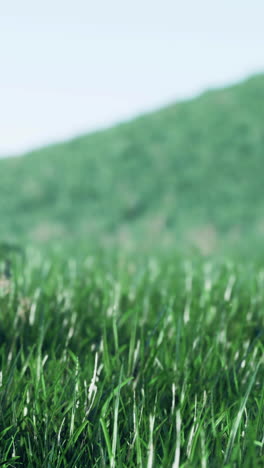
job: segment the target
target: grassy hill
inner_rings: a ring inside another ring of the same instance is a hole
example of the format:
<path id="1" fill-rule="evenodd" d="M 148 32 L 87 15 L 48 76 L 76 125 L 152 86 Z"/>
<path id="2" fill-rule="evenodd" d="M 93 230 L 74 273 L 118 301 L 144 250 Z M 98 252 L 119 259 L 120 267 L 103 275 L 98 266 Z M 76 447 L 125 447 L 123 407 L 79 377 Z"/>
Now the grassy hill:
<path id="1" fill-rule="evenodd" d="M 180 103 L 112 129 L 39 150 L 20 158 L 0 161 L 0 466 L 91 468 L 136 468 L 264 467 L 264 328 L 263 324 L 264 290 L 263 255 L 255 248 L 264 228 L 263 163 L 264 75 L 227 89 L 209 92 L 191 101 Z M 228 255 L 202 257 L 181 247 L 197 245 L 205 253 L 236 244 L 242 247 L 238 259 Z M 116 245 L 136 246 L 137 251 L 121 248 L 97 249 L 103 245 Z M 245 262 L 241 253 L 248 244 L 251 260 Z M 157 251 L 163 245 L 175 248 Z M 65 241 L 47 242 L 53 239 Z"/>
<path id="2" fill-rule="evenodd" d="M 213 248 L 221 242 L 242 242 L 250 238 L 259 239 L 264 231 L 264 197 L 263 193 L 264 147 L 264 75 L 259 75 L 237 85 L 226 89 L 210 91 L 190 101 L 177 103 L 161 110 L 108 130 L 80 137 L 68 142 L 47 147 L 18 158 L 0 160 L 0 240 L 22 240 L 41 242 L 53 239 L 88 239 L 103 242 L 121 241 L 125 244 L 136 242 L 147 244 L 151 241 L 171 245 L 182 242 L 193 243 L 202 249 Z"/>

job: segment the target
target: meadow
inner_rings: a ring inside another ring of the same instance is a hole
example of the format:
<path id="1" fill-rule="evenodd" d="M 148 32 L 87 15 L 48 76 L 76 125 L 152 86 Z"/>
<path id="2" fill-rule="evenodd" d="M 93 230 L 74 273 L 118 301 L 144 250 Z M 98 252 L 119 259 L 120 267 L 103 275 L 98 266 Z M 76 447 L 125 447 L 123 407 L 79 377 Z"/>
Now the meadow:
<path id="1" fill-rule="evenodd" d="M 39 149 L 20 157 L 0 160 L 0 463 L 1 467 L 140 468 L 256 468 L 264 466 L 264 266 L 263 243 L 264 224 L 263 167 L 264 75 L 259 75 L 229 88 L 209 91 L 190 101 L 180 102 L 109 129 Z"/>
<path id="2" fill-rule="evenodd" d="M 1 324 L 0 451 L 1 466 L 56 467 L 206 467 L 262 467 L 264 459 L 264 396 L 263 335 L 264 269 L 260 265 L 210 259 L 202 260 L 198 257 L 136 257 L 117 253 L 113 255 L 94 255 L 90 252 L 67 259 L 56 251 L 45 255 L 38 250 L 30 249 L 24 258 L 14 255 L 9 277 L 2 276 L 0 287 Z"/>

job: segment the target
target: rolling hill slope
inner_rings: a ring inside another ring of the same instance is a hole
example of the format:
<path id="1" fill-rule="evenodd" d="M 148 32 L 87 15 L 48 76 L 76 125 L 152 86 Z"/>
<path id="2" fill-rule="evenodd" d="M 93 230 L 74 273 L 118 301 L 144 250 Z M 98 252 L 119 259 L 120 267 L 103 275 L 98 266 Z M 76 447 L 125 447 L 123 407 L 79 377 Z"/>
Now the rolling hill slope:
<path id="1" fill-rule="evenodd" d="M 18 158 L 0 160 L 0 240 L 25 240 L 29 242 L 41 242 L 53 239 L 85 239 L 98 242 L 121 241 L 128 244 L 135 242 L 146 244 L 160 242 L 170 245 L 184 242 L 197 244 L 202 250 L 213 248 L 220 242 L 244 242 L 248 238 L 260 239 L 264 231 L 264 198 L 263 183 L 264 161 L 264 75 L 258 75 L 240 84 L 224 89 L 210 91 L 190 101 L 177 103 L 161 110 L 108 130 L 80 137 L 68 142 L 47 147 Z"/>

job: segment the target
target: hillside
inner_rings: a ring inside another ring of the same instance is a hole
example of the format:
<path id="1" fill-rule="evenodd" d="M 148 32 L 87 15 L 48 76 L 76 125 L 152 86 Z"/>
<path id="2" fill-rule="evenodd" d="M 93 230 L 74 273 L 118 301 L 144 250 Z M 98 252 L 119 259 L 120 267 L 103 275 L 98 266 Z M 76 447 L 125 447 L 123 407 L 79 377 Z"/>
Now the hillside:
<path id="1" fill-rule="evenodd" d="M 0 304 L 1 316 L 0 339 L 0 466 L 51 467 L 174 467 L 263 467 L 264 392 L 264 340 L 263 310 L 264 306 L 263 235 L 264 228 L 263 159 L 264 75 L 228 89 L 208 92 L 192 101 L 179 103 L 108 130 L 81 137 L 67 143 L 50 146 L 19 158 L 0 161 Z"/>
<path id="2" fill-rule="evenodd" d="M 127 244 L 135 242 L 147 244 L 151 241 L 170 245 L 183 242 L 192 243 L 205 250 L 223 242 L 243 242 L 250 237 L 258 240 L 264 232 L 264 196 L 263 192 L 264 148 L 264 75 L 259 75 L 240 84 L 224 89 L 210 91 L 190 101 L 177 103 L 161 110 L 108 130 L 80 137 L 68 142 L 47 147 L 18 158 L 0 160 L 0 240 L 12 240 L 23 239 L 29 242 L 41 242 L 53 239 L 85 239 L 102 242 L 122 241 Z"/>

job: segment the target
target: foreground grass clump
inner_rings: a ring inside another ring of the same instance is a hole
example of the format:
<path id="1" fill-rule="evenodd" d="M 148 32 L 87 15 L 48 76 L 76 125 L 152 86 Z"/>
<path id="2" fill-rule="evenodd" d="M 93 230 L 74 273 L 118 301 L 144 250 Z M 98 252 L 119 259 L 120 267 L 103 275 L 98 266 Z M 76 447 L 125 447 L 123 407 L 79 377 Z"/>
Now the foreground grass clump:
<path id="1" fill-rule="evenodd" d="M 1 310 L 0 351 L 0 458 L 2 466 L 51 467 L 209 467 L 236 466 L 261 467 L 264 462 L 263 312 L 264 298 L 264 269 L 225 262 L 154 258 L 137 260 L 120 257 L 114 259 L 89 256 L 81 260 L 63 261 L 51 256 L 47 257 L 32 251 L 27 259 L 14 266 L 10 278 L 2 274 L 0 282 L 0 306 Z"/>

